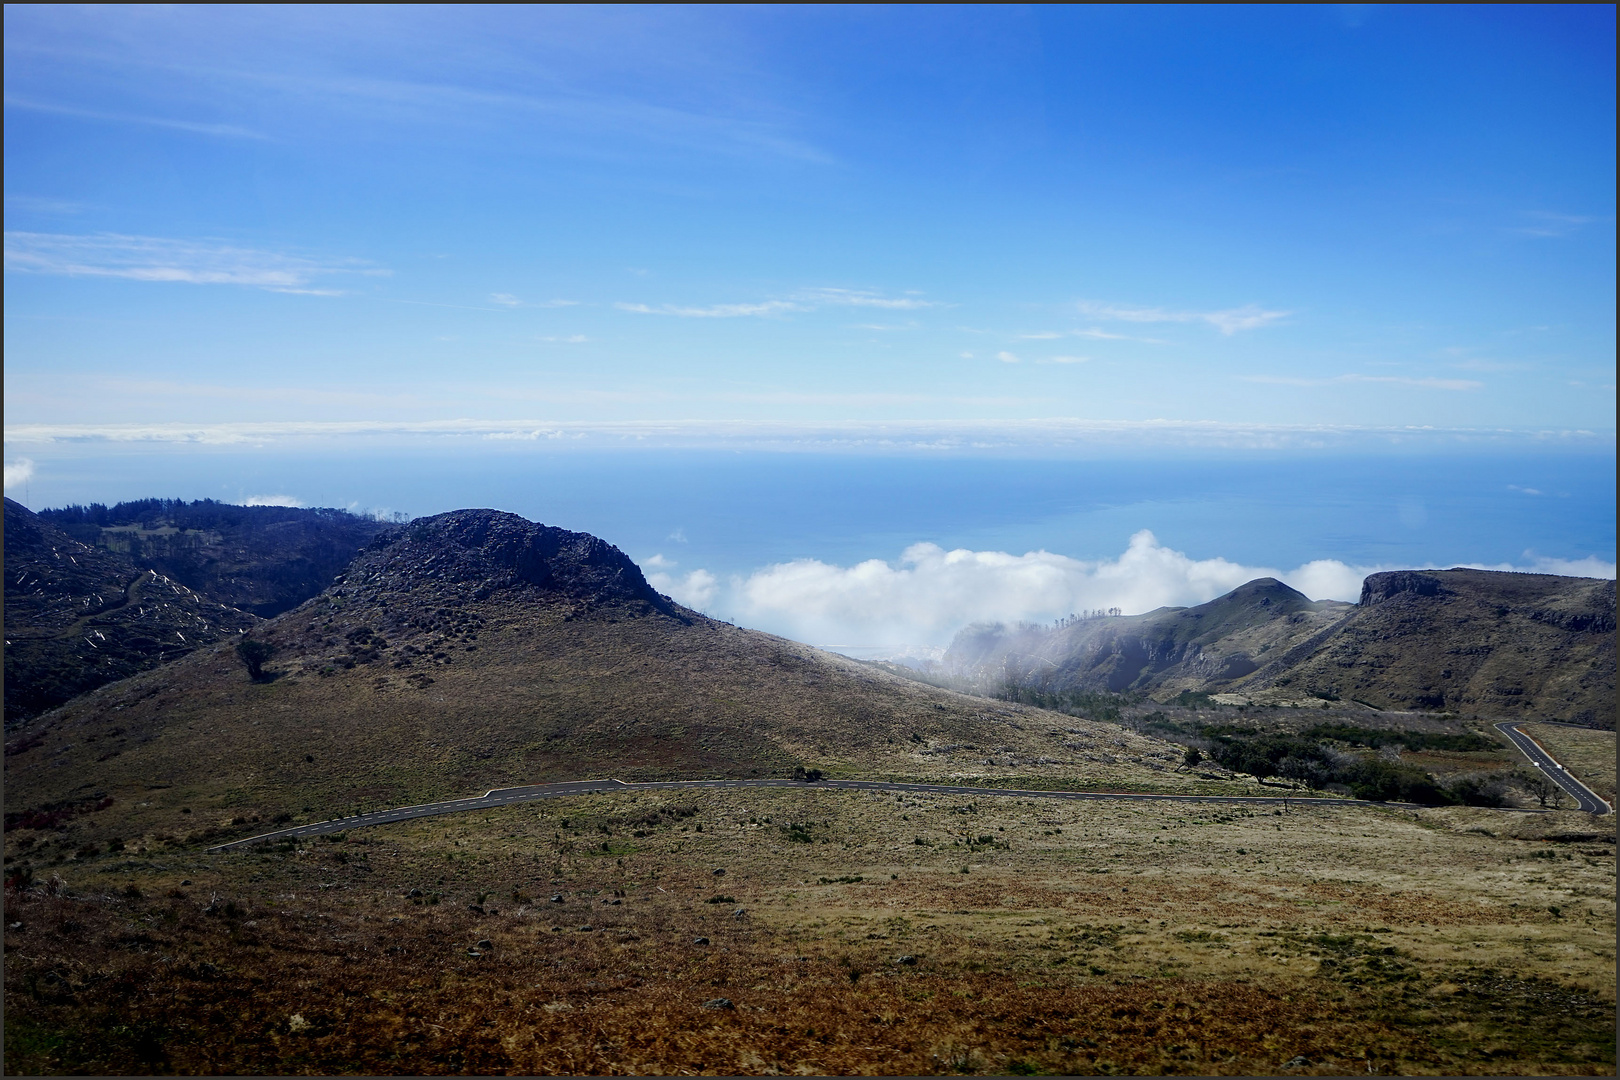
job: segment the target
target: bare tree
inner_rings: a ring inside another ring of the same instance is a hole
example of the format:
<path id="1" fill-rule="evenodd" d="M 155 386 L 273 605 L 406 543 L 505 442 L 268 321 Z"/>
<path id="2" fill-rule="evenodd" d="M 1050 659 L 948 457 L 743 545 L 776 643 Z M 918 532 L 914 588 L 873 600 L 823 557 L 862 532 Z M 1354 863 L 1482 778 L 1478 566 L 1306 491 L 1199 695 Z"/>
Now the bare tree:
<path id="1" fill-rule="evenodd" d="M 1519 778 L 1525 787 L 1538 801 L 1541 808 L 1547 808 L 1550 800 L 1556 809 L 1561 805 L 1562 789 L 1551 777 L 1538 769 L 1521 773 Z"/>

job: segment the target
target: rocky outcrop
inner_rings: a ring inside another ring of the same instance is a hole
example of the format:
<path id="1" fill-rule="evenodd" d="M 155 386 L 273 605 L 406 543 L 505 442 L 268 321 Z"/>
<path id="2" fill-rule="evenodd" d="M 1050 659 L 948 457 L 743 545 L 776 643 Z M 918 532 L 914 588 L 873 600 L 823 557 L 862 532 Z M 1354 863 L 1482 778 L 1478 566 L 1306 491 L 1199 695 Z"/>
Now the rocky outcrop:
<path id="1" fill-rule="evenodd" d="M 369 600 L 386 599 L 390 593 L 410 594 L 418 604 L 423 590 L 435 595 L 480 601 L 502 592 L 567 603 L 580 612 L 608 607 L 633 614 L 659 613 L 684 620 L 681 610 L 649 585 L 638 566 L 616 547 L 592 535 L 534 523 L 514 514 L 482 509 L 457 511 L 419 520 L 378 536 L 355 560 L 334 585 L 334 594 Z"/>

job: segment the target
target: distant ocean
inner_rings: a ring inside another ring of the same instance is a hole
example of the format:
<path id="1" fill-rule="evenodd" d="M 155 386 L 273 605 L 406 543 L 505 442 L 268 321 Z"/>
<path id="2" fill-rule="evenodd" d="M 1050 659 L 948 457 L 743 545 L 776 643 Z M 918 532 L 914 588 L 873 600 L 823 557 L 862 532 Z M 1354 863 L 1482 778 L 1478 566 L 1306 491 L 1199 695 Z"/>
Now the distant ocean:
<path id="1" fill-rule="evenodd" d="M 1336 559 L 1352 565 L 1525 564 L 1532 557 L 1615 561 L 1616 469 L 1612 454 L 1275 456 L 1244 454 L 1101 460 L 950 456 L 939 457 L 678 450 L 577 452 L 475 447 L 318 452 L 275 449 L 101 446 L 35 450 L 35 471 L 26 488 L 7 491 L 35 508 L 156 496 L 226 500 L 285 497 L 306 506 L 336 506 L 416 516 L 476 505 L 505 509 L 545 523 L 598 534 L 641 561 L 654 555 L 723 577 L 805 557 L 845 566 L 867 559 L 894 560 L 911 543 L 1021 553 L 1041 549 L 1081 559 L 1116 558 L 1134 532 L 1150 528 L 1161 543 L 1197 559 L 1221 557 L 1249 565 L 1292 567 L 1314 559 Z"/>

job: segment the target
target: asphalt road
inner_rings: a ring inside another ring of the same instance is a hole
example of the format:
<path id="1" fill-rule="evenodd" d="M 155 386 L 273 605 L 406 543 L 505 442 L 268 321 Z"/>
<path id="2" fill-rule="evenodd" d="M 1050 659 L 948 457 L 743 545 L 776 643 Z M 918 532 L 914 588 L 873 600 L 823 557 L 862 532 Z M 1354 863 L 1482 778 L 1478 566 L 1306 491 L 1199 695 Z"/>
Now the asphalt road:
<path id="1" fill-rule="evenodd" d="M 1372 803 L 1356 799 L 1307 797 L 1186 795 L 1028 790 L 930 784 L 827 780 L 807 782 L 784 779 L 714 780 L 629 783 L 607 779 L 490 790 L 485 796 L 389 809 L 280 830 L 209 848 L 209 852 L 222 852 L 260 843 L 329 834 L 429 816 L 496 808 L 520 803 L 606 791 L 730 789 L 763 787 L 898 792 L 1092 801 L 1199 802 L 1250 804 L 1332 806 L 1407 806 L 1399 803 Z"/>
<path id="2" fill-rule="evenodd" d="M 1612 812 L 1612 808 L 1552 757 L 1539 743 L 1517 727 L 1518 722 L 1502 722 L 1494 726 L 1506 736 L 1528 757 L 1533 765 L 1552 778 L 1562 789 L 1576 800 L 1581 810 L 1601 816 Z"/>

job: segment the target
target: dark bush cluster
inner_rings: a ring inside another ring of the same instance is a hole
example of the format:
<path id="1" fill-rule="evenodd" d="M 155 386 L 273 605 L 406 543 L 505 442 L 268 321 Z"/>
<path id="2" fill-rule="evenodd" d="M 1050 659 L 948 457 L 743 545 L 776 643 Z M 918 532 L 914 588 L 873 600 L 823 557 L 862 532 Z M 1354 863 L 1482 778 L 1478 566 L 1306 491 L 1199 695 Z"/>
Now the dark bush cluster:
<path id="1" fill-rule="evenodd" d="M 1134 703 L 1134 697 L 1101 692 L 1078 690 L 1051 690 L 1009 681 L 994 696 L 1003 700 L 1032 706 L 1096 721 L 1119 723 L 1122 719 L 1121 706 Z"/>
<path id="2" fill-rule="evenodd" d="M 1215 736 L 1211 756 L 1225 768 L 1263 778 L 1275 776 L 1304 783 L 1315 790 L 1339 784 L 1357 798 L 1378 801 L 1398 801 L 1429 805 L 1461 804 L 1495 806 L 1503 805 L 1506 786 L 1500 777 L 1467 776 L 1445 787 L 1423 768 L 1375 757 L 1356 756 L 1335 751 L 1315 737 L 1320 729 L 1313 729 L 1303 735 L 1225 733 Z M 1441 736 L 1460 740 L 1471 736 Z"/>
<path id="3" fill-rule="evenodd" d="M 1307 738 L 1330 739 L 1350 744 L 1377 748 L 1394 745 L 1415 751 L 1432 750 L 1459 752 L 1490 751 L 1500 749 L 1500 745 L 1493 740 L 1473 732 L 1458 734 L 1446 734 L 1399 730 L 1371 729 L 1343 724 L 1324 724 L 1314 726 L 1303 733 Z"/>

